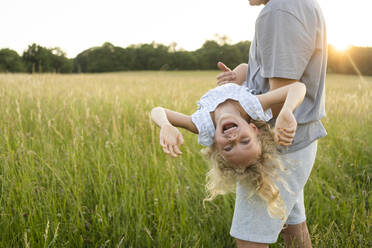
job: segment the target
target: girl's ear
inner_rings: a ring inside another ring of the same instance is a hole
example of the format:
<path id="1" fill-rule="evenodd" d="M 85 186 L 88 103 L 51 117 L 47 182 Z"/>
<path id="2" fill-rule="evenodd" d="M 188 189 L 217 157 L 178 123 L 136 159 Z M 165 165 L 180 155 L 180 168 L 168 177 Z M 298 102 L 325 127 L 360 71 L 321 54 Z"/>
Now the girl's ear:
<path id="1" fill-rule="evenodd" d="M 255 132 L 256 134 L 260 134 L 260 131 L 255 124 L 251 122 L 250 124 L 249 122 L 249 124 Z"/>

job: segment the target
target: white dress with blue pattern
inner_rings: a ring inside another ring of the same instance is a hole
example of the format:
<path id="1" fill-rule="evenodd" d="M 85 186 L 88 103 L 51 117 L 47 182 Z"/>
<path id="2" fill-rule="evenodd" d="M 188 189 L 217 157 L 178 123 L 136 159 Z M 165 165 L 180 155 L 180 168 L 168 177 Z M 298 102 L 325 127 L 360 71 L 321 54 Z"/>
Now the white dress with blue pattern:
<path id="1" fill-rule="evenodd" d="M 257 97 L 251 93 L 252 91 L 245 86 L 241 86 L 234 83 L 228 83 L 210 90 L 205 94 L 203 95 L 198 103 L 198 108 L 196 112 L 192 114 L 192 121 L 196 126 L 198 130 L 198 143 L 205 146 L 209 146 L 213 144 L 215 133 L 215 128 L 209 112 L 214 112 L 218 105 L 229 99 L 238 101 L 244 110 L 252 119 L 257 120 L 269 121 L 273 116 L 270 108 L 265 113 Z"/>

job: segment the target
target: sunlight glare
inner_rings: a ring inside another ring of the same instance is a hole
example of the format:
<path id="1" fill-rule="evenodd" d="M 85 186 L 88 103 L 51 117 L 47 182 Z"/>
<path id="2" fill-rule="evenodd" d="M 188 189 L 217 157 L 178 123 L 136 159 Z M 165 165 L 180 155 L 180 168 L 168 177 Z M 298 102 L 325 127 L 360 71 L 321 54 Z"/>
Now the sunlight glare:
<path id="1" fill-rule="evenodd" d="M 344 43 L 338 43 L 334 44 L 330 44 L 339 52 L 344 52 L 348 50 L 351 46 L 350 44 Z"/>

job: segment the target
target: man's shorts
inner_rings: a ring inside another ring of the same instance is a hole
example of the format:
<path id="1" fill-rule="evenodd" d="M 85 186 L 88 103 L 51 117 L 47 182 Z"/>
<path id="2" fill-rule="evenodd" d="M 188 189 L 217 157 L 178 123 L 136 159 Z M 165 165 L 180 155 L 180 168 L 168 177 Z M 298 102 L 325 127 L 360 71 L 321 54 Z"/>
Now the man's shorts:
<path id="1" fill-rule="evenodd" d="M 230 234 L 233 237 L 242 240 L 260 243 L 275 243 L 282 228 L 284 223 L 279 218 L 275 218 L 270 217 L 267 211 L 267 204 L 255 194 L 249 198 L 248 189 L 237 182 L 235 208 Z M 281 183 L 277 183 L 283 200 L 286 206 L 286 212 L 287 216 L 285 224 L 298 224 L 304 222 L 306 219 L 304 203 L 303 190 L 310 174 L 315 160 L 317 148 L 317 140 L 306 147 L 300 150 L 291 153 L 280 155 L 283 165 L 287 167 L 287 171 L 279 175 L 288 183 L 289 188 L 292 192 L 287 191 Z"/>

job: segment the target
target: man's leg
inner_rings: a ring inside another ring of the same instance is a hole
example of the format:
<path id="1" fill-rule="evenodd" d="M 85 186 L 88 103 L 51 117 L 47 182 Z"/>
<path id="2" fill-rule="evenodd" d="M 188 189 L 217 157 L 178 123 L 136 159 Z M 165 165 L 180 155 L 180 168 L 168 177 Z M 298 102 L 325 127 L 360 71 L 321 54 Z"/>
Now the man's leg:
<path id="1" fill-rule="evenodd" d="M 236 239 L 238 247 L 268 247 L 268 244 L 277 242 L 277 238 L 283 227 L 283 223 L 280 219 L 270 217 L 267 212 L 267 204 L 255 194 L 251 195 L 251 190 L 237 182 L 236 197 L 234 215 L 230 235 Z M 283 200 L 287 207 L 288 218 L 285 222 L 289 225 L 298 225 L 306 220 L 305 211 L 303 201 L 303 189 L 310 174 L 315 159 L 317 147 L 316 141 L 306 147 L 295 152 L 281 155 L 281 158 L 284 165 L 288 165 L 288 172 L 281 173 L 282 178 L 288 183 L 290 191 L 287 191 L 282 183 L 278 183 Z M 252 243 L 247 243 L 239 240 L 248 240 Z M 304 240 L 310 241 L 309 237 Z M 305 224 L 307 234 L 308 236 L 307 228 Z M 293 233 L 287 230 L 287 233 Z M 309 246 L 303 247 L 311 247 L 311 242 Z"/>
<path id="2" fill-rule="evenodd" d="M 281 233 L 283 234 L 284 241 L 287 248 L 311 248 L 312 246 L 310 237 L 307 226 L 306 221 L 302 222 L 302 223 L 294 225 L 285 225 Z"/>
<path id="3" fill-rule="evenodd" d="M 235 239 L 237 244 L 237 248 L 268 248 L 269 246 L 269 244 L 258 243 L 246 241 L 238 239 Z"/>

